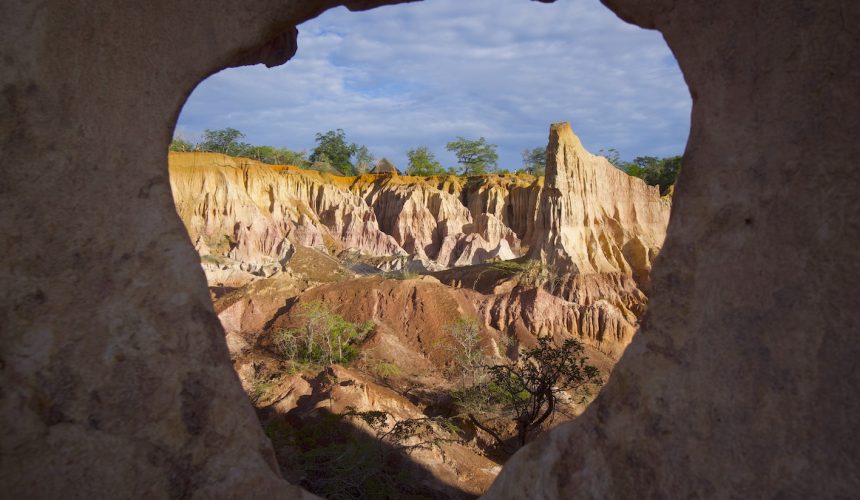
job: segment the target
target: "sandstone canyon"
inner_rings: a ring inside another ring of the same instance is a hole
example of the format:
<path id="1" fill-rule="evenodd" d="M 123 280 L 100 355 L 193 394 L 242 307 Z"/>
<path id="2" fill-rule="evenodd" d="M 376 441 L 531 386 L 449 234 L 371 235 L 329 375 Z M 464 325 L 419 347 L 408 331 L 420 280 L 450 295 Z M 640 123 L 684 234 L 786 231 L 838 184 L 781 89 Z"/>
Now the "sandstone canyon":
<path id="1" fill-rule="evenodd" d="M 200 255 L 210 285 L 237 289 L 254 283 L 257 278 L 295 275 L 289 261 L 296 251 L 343 263 L 343 274 L 364 274 L 394 270 L 435 274 L 448 285 L 476 289 L 467 276 L 494 270 L 491 263 L 515 259 L 542 262 L 553 277 L 551 294 L 561 300 L 538 315 L 531 310 L 545 299 L 528 295 L 503 275 L 495 291 L 483 289 L 480 310 L 486 327 L 513 332 L 513 325 L 528 317 L 542 326 L 526 325 L 523 330 L 534 334 L 558 331 L 592 340 L 595 346 L 616 359 L 630 338 L 647 303 L 646 295 L 652 260 L 662 246 L 671 203 L 657 189 L 614 168 L 606 159 L 588 153 L 566 123 L 551 127 L 546 181 L 526 174 L 499 174 L 470 177 L 407 177 L 394 174 L 342 177 L 285 166 L 270 166 L 250 160 L 209 153 L 170 153 L 170 176 L 176 207 Z"/>
<path id="2" fill-rule="evenodd" d="M 247 190 L 242 167 L 226 169 L 235 184 L 211 177 L 236 204 L 222 218 L 208 217 L 199 199 L 176 211 L 165 155 L 179 109 L 197 83 L 227 66 L 286 63 L 296 52 L 297 25 L 339 4 L 358 11 L 397 1 L 212 1 L 205 10 L 160 0 L 126 7 L 105 2 L 7 1 L 0 5 L 0 149 L 3 153 L 0 234 L 4 256 L 0 270 L 0 400 L 3 428 L 0 444 L 0 496 L 12 498 L 310 498 L 280 466 L 290 456 L 276 456 L 230 361 L 247 380 L 249 344 L 238 332 L 265 328 L 269 314 L 227 289 L 251 286 L 263 310 L 263 297 L 334 294 L 343 265 L 324 265 L 346 240 L 386 256 L 358 264 L 389 269 L 418 261 L 434 275 L 394 283 L 377 276 L 361 278 L 378 300 L 380 317 L 396 323 L 398 297 L 425 296 L 446 310 L 471 307 L 493 329 L 495 310 L 521 318 L 539 310 L 560 315 L 547 329 L 568 322 L 582 331 L 607 331 L 599 313 L 580 327 L 585 308 L 604 308 L 608 318 L 641 314 L 639 292 L 648 292 L 648 311 L 601 393 L 583 413 L 523 448 L 508 461 L 486 494 L 487 498 L 700 497 L 857 497 L 859 418 L 857 248 L 860 243 L 856 131 L 860 126 L 856 33 L 860 3 L 824 0 L 810 2 L 603 0 L 624 21 L 660 31 L 678 61 L 693 100 L 692 125 L 664 244 L 654 265 L 653 228 L 641 206 L 620 206 L 618 215 L 555 193 L 499 181 L 465 204 L 474 226 L 445 228 L 435 207 L 418 195 L 374 182 L 331 188 L 359 209 L 354 218 L 303 189 L 314 184 L 264 181 Z M 478 236 L 561 267 L 594 270 L 603 278 L 567 282 L 568 294 L 518 298 L 492 277 L 466 274 L 467 264 L 483 257 Z M 346 405 L 386 396 L 391 412 L 409 416 L 418 406 L 370 380 L 334 369 L 310 381 L 284 377 L 275 389 L 311 398 L 279 402 L 303 412 L 337 391 Z M 504 197 L 548 202 L 553 208 L 533 224 L 543 237 L 528 229 L 529 208 L 515 216 L 500 208 Z M 421 221 L 379 220 L 372 199 L 374 189 Z M 320 200 L 313 212 L 293 214 L 283 199 L 266 201 L 268 187 L 308 202 Z M 394 345 L 396 331 L 375 340 L 414 354 L 424 333 L 414 331 Z M 449 449 L 474 466 L 484 484 L 497 472 L 467 449 Z M 214 310 L 195 244 L 217 272 Z M 432 188 L 452 195 L 471 188 L 436 183 Z M 591 348 L 617 359 L 604 342 L 590 341 Z M 457 482 L 437 460 L 433 474 Z M 576 175 L 555 173 L 559 185 L 576 182 Z M 584 249 L 570 245 L 580 234 L 593 243 Z M 233 241 L 206 240 L 222 229 Z M 296 283 L 271 281 L 292 271 Z M 229 228 L 248 214 L 253 225 Z M 561 220 L 578 213 L 590 224 Z M 294 240 L 318 249 L 309 256 Z M 200 195 L 189 177 L 188 196 Z M 640 224 L 635 231 L 612 220 Z"/>
<path id="3" fill-rule="evenodd" d="M 452 393 L 450 355 L 439 350 L 456 319 L 478 320 L 488 360 L 534 345 L 536 337 L 574 338 L 585 344 L 589 360 L 607 375 L 631 340 L 646 306 L 651 264 L 663 243 L 671 202 L 652 187 L 586 151 L 566 122 L 551 126 L 546 178 L 517 173 L 476 176 L 408 177 L 393 172 L 346 177 L 210 153 L 170 153 L 170 183 L 177 210 L 199 254 L 236 369 L 247 392 L 257 404 L 264 427 L 270 428 L 288 420 L 292 428 L 309 429 L 321 408 L 341 414 L 347 411 L 387 411 L 394 418 L 416 419 L 430 412 L 456 413 L 452 401 L 417 394 Z M 324 369 L 293 371 L 274 347 L 285 331 L 302 324 L 302 310 L 309 305 L 323 304 L 354 323 L 373 322 L 373 338 L 361 344 L 362 361 L 345 368 L 335 364 L 329 375 L 362 390 L 352 395 L 336 384 L 324 383 Z M 469 438 L 409 456 L 433 473 L 425 488 L 440 496 L 483 493 L 502 463 L 480 431 Z M 288 454 L 277 449 L 284 475 L 319 493 L 313 471 L 297 475 Z M 379 378 L 378 366 L 388 366 L 399 375 Z"/>

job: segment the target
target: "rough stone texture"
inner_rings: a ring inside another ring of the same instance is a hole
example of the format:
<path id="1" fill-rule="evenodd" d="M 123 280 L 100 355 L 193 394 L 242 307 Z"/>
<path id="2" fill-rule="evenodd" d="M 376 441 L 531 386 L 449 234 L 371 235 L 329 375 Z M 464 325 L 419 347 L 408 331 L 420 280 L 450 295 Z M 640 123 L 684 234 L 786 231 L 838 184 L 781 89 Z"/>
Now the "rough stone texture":
<path id="1" fill-rule="evenodd" d="M 531 178 L 526 175 L 505 175 L 472 177 L 468 179 L 467 183 L 460 192 L 460 196 L 476 220 L 482 214 L 491 215 L 513 230 L 523 243 L 528 244 L 533 240 L 539 202 L 541 197 L 544 181 L 543 177 Z"/>
<path id="2" fill-rule="evenodd" d="M 486 326 L 518 338 L 527 345 L 531 345 L 536 337 L 552 336 L 559 340 L 572 337 L 592 348 L 588 354 L 601 353 L 600 359 L 605 358 L 612 362 L 617 361 L 632 339 L 636 329 L 637 317 L 623 306 L 606 299 L 618 300 L 626 292 L 636 293 L 642 298 L 635 305 L 641 307 L 645 301 L 640 291 L 629 280 L 630 290 L 610 287 L 606 295 L 595 301 L 567 301 L 551 294 L 542 289 L 526 289 L 516 288 L 511 291 L 485 296 L 479 302 L 479 310 Z M 592 275 L 589 281 L 606 281 L 605 275 Z"/>
<path id="3" fill-rule="evenodd" d="M 518 287 L 492 294 L 483 294 L 473 290 L 449 286 L 430 276 L 400 280 L 386 279 L 376 276 L 324 284 L 299 292 L 278 280 L 258 280 L 245 289 L 234 291 L 214 304 L 227 333 L 271 337 L 282 328 L 297 326 L 298 306 L 317 300 L 336 305 L 338 314 L 357 324 L 371 319 L 376 326 L 376 334 L 390 344 L 403 346 L 388 361 L 410 369 L 434 369 L 427 361 L 447 352 L 438 345 L 446 340 L 451 322 L 460 317 L 481 319 L 484 333 L 493 341 L 517 337 L 521 345 L 532 346 L 538 336 L 550 335 L 560 339 L 574 338 L 580 340 L 606 374 L 630 342 L 636 329 L 637 319 L 628 309 L 604 299 L 572 303 L 539 289 Z M 593 275 L 579 286 L 584 291 L 597 289 L 591 281 L 603 281 L 603 275 Z M 638 292 L 634 285 L 628 290 L 619 290 L 617 283 L 609 285 L 609 296 L 619 297 L 625 292 Z"/>
<path id="4" fill-rule="evenodd" d="M 194 249 L 172 206 L 165 154 L 179 109 L 193 87 L 209 74 L 234 64 L 284 62 L 295 50 L 293 26 L 340 2 L 287 0 L 211 1 L 207 5 L 161 0 L 136 3 L 7 0 L 0 5 L 0 150 L 3 156 L 0 190 L 0 285 L 0 409 L 0 490 L 4 497 L 164 497 L 275 498 L 301 495 L 280 479 L 264 436 L 230 366 L 222 330 L 214 316 Z M 860 180 L 854 164 L 860 155 L 860 72 L 856 26 L 860 25 L 860 3 L 843 1 L 691 0 L 603 0 L 626 20 L 661 30 L 683 71 L 694 101 L 691 131 L 666 242 L 655 268 L 650 317 L 621 360 L 606 389 L 585 415 L 517 453 L 489 493 L 489 497 L 684 496 L 854 497 L 860 491 L 858 342 L 860 213 Z M 357 0 L 346 4 L 357 10 L 395 1 Z"/>
<path id="5" fill-rule="evenodd" d="M 9 0 L 0 3 L 0 198 L 0 247 L 3 257 L 0 267 L 0 428 L 0 496 L 7 498 L 296 498 L 303 493 L 281 479 L 271 448 L 230 365 L 223 332 L 211 304 L 197 255 L 173 207 L 165 153 L 181 106 L 192 89 L 209 74 L 233 64 L 257 62 L 281 63 L 292 54 L 294 25 L 342 2 L 364 8 L 385 2 L 355 2 L 276 0 L 237 3 L 217 0 L 205 3 L 162 1 L 136 3 Z"/>
<path id="6" fill-rule="evenodd" d="M 615 168 L 606 158 L 590 154 L 573 133 L 568 122 L 551 125 L 547 150 L 546 182 L 542 191 L 530 255 L 550 264 L 560 271 L 578 274 L 605 273 L 620 273 L 634 276 L 647 287 L 650 283 L 651 266 L 663 243 L 671 205 L 669 199 L 661 199 L 658 189 Z"/>
<path id="7" fill-rule="evenodd" d="M 514 190 L 540 192 L 542 184 L 532 176 L 491 175 L 465 183 L 457 177 L 429 178 L 376 175 L 345 177 L 287 166 L 271 166 L 252 160 L 211 153 L 169 153 L 170 183 L 177 211 L 203 261 L 210 282 L 236 281 L 236 270 L 260 276 L 269 276 L 282 269 L 298 245 L 336 254 L 346 249 L 367 256 L 413 256 L 425 267 L 442 268 L 482 263 L 492 258 L 512 259 L 521 254 L 519 236 L 495 215 L 505 205 L 505 213 L 520 214 L 533 222 L 537 216 L 536 196 L 509 196 Z M 485 188 L 493 191 L 493 198 L 480 195 Z M 469 208 L 460 201 L 465 196 Z"/>
<path id="8" fill-rule="evenodd" d="M 581 418 L 560 427 L 514 456 L 488 493 L 487 498 L 684 497 L 856 497 L 860 488 L 858 438 L 860 431 L 859 309 L 857 248 L 860 243 L 860 178 L 855 169 L 860 147 L 855 131 L 860 130 L 860 55 L 856 27 L 860 21 L 860 3 L 831 1 L 785 2 L 734 0 L 724 2 L 604 0 L 627 20 L 661 30 L 678 60 L 693 97 L 692 127 L 666 240 L 653 271 L 653 289 L 645 323 L 618 364 L 606 388 Z"/>
<path id="9" fill-rule="evenodd" d="M 406 255 L 395 240 L 380 230 L 374 212 L 362 199 L 349 190 L 344 178 L 295 168 L 276 168 L 251 160 L 210 153 L 170 153 L 170 181 L 177 210 L 200 254 L 224 257 L 255 270 L 269 263 L 285 264 L 293 243 L 325 250 L 333 240 L 341 247 L 347 247 L 373 255 Z"/>

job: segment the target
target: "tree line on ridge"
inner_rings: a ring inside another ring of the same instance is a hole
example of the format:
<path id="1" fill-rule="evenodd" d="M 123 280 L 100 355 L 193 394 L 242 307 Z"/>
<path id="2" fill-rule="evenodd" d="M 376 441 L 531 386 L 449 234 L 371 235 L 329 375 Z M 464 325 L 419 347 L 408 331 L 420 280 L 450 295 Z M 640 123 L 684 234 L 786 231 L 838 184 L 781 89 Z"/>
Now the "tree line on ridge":
<path id="1" fill-rule="evenodd" d="M 178 136 L 174 138 L 169 147 L 170 151 L 193 151 L 214 152 L 235 156 L 251 158 L 267 164 L 292 165 L 302 168 L 349 176 L 363 174 L 372 170 L 375 157 L 365 145 L 349 142 L 344 131 L 340 129 L 315 134 L 316 145 L 308 156 L 306 152 L 263 145 L 253 145 L 243 141 L 245 134 L 234 128 L 213 130 L 205 129 L 202 141 L 194 144 Z M 455 167 L 444 167 L 427 146 L 419 146 L 407 152 L 408 164 L 406 175 L 424 176 L 447 175 L 474 176 L 499 172 L 497 145 L 490 143 L 483 137 L 472 139 L 460 136 L 446 144 L 446 149 L 456 156 L 459 165 Z M 651 156 L 637 156 L 631 161 L 623 161 L 615 148 L 599 152 L 619 169 L 652 185 L 659 186 L 664 195 L 675 182 L 681 169 L 681 156 L 660 158 Z M 536 147 L 522 151 L 522 167 L 515 172 L 540 176 L 544 175 L 546 166 L 546 147 Z"/>

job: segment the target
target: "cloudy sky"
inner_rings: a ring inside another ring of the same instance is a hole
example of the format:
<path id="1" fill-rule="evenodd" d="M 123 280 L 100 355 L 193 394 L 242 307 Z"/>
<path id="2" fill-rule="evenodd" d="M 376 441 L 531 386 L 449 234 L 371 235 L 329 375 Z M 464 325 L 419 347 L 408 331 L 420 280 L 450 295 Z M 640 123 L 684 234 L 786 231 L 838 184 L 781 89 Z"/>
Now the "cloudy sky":
<path id="1" fill-rule="evenodd" d="M 430 0 L 355 13 L 339 7 L 299 27 L 298 55 L 284 66 L 268 69 L 261 65 L 225 70 L 204 81 L 189 98 L 178 121 L 177 133 L 190 140 L 198 139 L 204 129 L 235 127 L 246 134 L 246 142 L 312 151 L 315 133 L 343 128 L 349 141 L 367 145 L 376 157 L 387 157 L 400 166 L 406 166 L 406 151 L 420 145 L 427 145 L 446 167 L 457 163 L 444 145 L 458 136 L 484 138 L 499 146 L 500 168 L 519 169 L 522 149 L 545 145 L 549 123 L 568 120 L 590 151 L 615 147 L 626 160 L 639 155 L 667 156 L 682 153 L 688 135 L 691 100 L 676 63 L 660 34 L 623 23 L 597 0 L 558 0 L 554 5 L 518 0 Z"/>

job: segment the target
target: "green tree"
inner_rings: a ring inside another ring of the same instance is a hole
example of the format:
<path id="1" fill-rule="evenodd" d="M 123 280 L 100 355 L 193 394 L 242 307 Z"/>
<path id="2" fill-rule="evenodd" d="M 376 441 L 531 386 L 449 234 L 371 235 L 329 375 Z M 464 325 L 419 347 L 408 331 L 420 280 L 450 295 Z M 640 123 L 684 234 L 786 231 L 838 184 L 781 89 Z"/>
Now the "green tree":
<path id="1" fill-rule="evenodd" d="M 659 186 L 661 193 L 665 194 L 670 186 L 674 184 L 676 181 L 681 169 L 682 157 L 678 156 L 663 158 L 659 158 L 651 156 L 640 156 L 635 158 L 632 162 L 627 163 L 624 170 L 630 175 L 638 177 L 642 179 L 650 185 Z"/>
<path id="2" fill-rule="evenodd" d="M 535 147 L 537 148 L 523 150 L 522 157 L 525 171 L 530 174 L 538 176 L 542 176 L 545 175 L 546 161 L 546 147 Z"/>
<path id="3" fill-rule="evenodd" d="M 317 133 L 315 138 L 317 145 L 309 158 L 311 162 L 319 162 L 323 161 L 323 156 L 327 159 L 331 166 L 344 175 L 354 175 L 355 171 L 354 164 L 349 160 L 355 155 L 359 148 L 356 144 L 351 144 L 346 141 L 345 133 L 342 129 L 338 129 L 324 133 Z"/>
<path id="4" fill-rule="evenodd" d="M 651 156 L 637 156 L 630 162 L 624 165 L 626 172 L 630 175 L 641 178 L 647 182 L 647 178 L 652 176 L 651 172 L 655 172 L 658 168 L 660 160 L 659 158 Z"/>
<path id="5" fill-rule="evenodd" d="M 185 140 L 179 136 L 175 136 L 171 142 L 169 147 L 169 151 L 182 152 L 186 152 L 191 151 L 195 148 L 191 143 Z"/>
<path id="6" fill-rule="evenodd" d="M 366 173 L 371 169 L 371 165 L 375 159 L 374 155 L 370 153 L 369 149 L 364 145 L 356 145 L 354 156 L 355 156 L 355 173 L 359 175 Z"/>
<path id="7" fill-rule="evenodd" d="M 483 136 L 476 140 L 470 140 L 459 136 L 456 141 L 449 142 L 446 146 L 447 150 L 453 152 L 457 158 L 461 166 L 463 175 L 481 175 L 494 172 L 497 167 L 498 156 L 496 144 L 489 144 Z"/>
<path id="8" fill-rule="evenodd" d="M 407 156 L 409 161 L 409 165 L 406 174 L 416 176 L 427 176 L 442 175 L 446 173 L 445 169 L 442 166 L 435 158 L 435 155 L 431 152 L 427 146 L 420 146 L 407 152 Z"/>
<path id="9" fill-rule="evenodd" d="M 510 418 L 516 425 L 515 447 L 510 447 L 505 437 L 480 420 L 472 413 L 468 414 L 470 421 L 493 437 L 502 448 L 511 453 L 525 444 L 529 435 L 540 428 L 566 401 L 571 392 L 580 392 L 590 386 L 602 383 L 597 368 L 587 364 L 587 359 L 582 344 L 572 339 L 565 340 L 560 346 L 556 346 L 550 337 L 539 337 L 537 346 L 524 352 L 518 362 L 495 365 L 489 368 L 490 376 L 489 391 L 491 395 L 490 403 L 494 405 L 499 413 Z"/>
<path id="10" fill-rule="evenodd" d="M 302 327 L 279 331 L 275 337 L 275 346 L 279 353 L 287 359 L 313 363 L 329 364 L 349 362 L 359 355 L 357 346 L 375 326 L 371 320 L 362 324 L 353 324 L 332 311 L 330 307 L 321 301 L 313 301 L 299 306 L 298 317 L 304 323 Z"/>
<path id="11" fill-rule="evenodd" d="M 599 152 L 600 155 L 605 157 L 613 166 L 622 170 L 626 170 L 626 163 L 621 159 L 620 154 L 618 150 L 614 148 L 609 148 L 605 150 L 602 148 Z"/>
<path id="12" fill-rule="evenodd" d="M 638 156 L 628 162 L 622 160 L 618 151 L 612 147 L 604 151 L 601 148 L 600 153 L 615 166 L 629 175 L 640 178 L 650 185 L 659 186 L 661 193 L 665 194 L 670 186 L 675 183 L 680 172 L 682 164 L 682 156 L 675 156 L 662 158 L 651 156 Z"/>
<path id="13" fill-rule="evenodd" d="M 670 186 L 674 185 L 681 170 L 682 160 L 682 156 L 674 156 L 661 159 L 657 170 L 645 181 L 659 186 L 662 194 L 666 193 Z"/>
<path id="14" fill-rule="evenodd" d="M 296 151 L 286 148 L 278 149 L 278 164 L 291 165 L 306 168 L 309 163 L 304 150 L 300 151 Z"/>
<path id="15" fill-rule="evenodd" d="M 266 163 L 273 164 L 278 164 L 278 155 L 276 149 L 270 146 L 248 146 L 244 152 L 247 157 Z"/>
<path id="16" fill-rule="evenodd" d="M 248 151 L 248 156 L 264 163 L 278 165 L 292 165 L 301 167 L 305 167 L 308 162 L 303 151 L 296 152 L 287 148 L 279 148 L 267 146 L 251 146 Z"/>
<path id="17" fill-rule="evenodd" d="M 246 143 L 239 141 L 245 137 L 245 134 L 234 128 L 228 128 L 224 129 L 214 130 L 205 129 L 203 140 L 198 147 L 203 151 L 223 153 L 229 155 L 237 155 L 247 150 L 250 146 Z"/>

